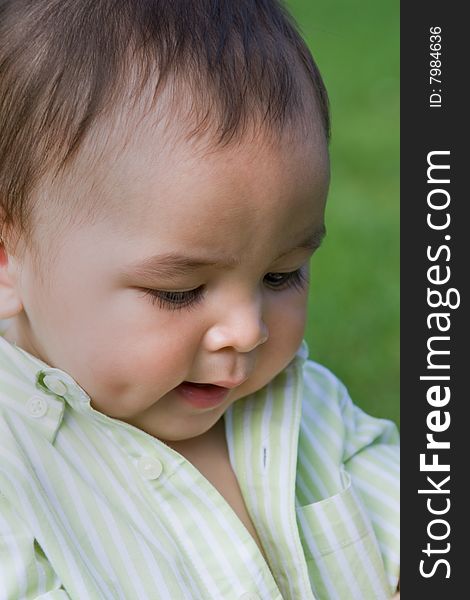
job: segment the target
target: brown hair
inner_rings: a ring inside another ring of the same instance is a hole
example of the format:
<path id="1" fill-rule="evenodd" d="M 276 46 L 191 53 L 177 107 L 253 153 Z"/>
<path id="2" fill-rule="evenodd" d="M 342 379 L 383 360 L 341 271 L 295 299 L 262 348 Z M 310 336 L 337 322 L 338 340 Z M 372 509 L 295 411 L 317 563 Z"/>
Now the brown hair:
<path id="1" fill-rule="evenodd" d="M 305 76 L 310 82 L 327 139 L 329 135 L 328 99 L 320 74 L 309 51 L 283 6 L 274 0 L 0 0 L 0 229 L 13 224 L 24 232 L 28 231 L 32 191 L 48 170 L 58 173 L 70 162 L 94 122 L 116 104 L 133 82 L 135 98 L 150 82 L 155 100 L 170 79 L 189 87 L 194 103 L 199 106 L 193 135 L 211 129 L 215 144 L 227 144 L 243 134 L 250 119 L 279 132 L 305 108 Z"/>

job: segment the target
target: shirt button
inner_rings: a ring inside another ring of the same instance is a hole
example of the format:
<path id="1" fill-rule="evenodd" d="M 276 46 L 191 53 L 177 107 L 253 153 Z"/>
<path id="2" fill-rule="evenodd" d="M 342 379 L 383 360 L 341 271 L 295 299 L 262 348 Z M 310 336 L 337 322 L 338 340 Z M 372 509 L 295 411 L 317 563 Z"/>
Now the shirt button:
<path id="1" fill-rule="evenodd" d="M 43 381 L 44 385 L 52 392 L 57 395 L 61 396 L 65 395 L 67 391 L 67 387 L 65 383 L 58 377 L 54 375 L 46 375 Z"/>
<path id="2" fill-rule="evenodd" d="M 260 600 L 260 598 L 256 593 L 249 592 L 242 594 L 239 598 L 239 600 Z"/>
<path id="3" fill-rule="evenodd" d="M 26 408 L 30 416 L 34 418 L 41 418 L 46 415 L 48 409 L 48 405 L 46 401 L 42 397 L 38 396 L 33 396 L 28 400 L 26 404 Z"/>
<path id="4" fill-rule="evenodd" d="M 160 460 L 152 457 L 147 457 L 143 456 L 138 460 L 137 467 L 142 477 L 149 480 L 157 479 L 161 474 L 163 470 L 163 466 Z"/>

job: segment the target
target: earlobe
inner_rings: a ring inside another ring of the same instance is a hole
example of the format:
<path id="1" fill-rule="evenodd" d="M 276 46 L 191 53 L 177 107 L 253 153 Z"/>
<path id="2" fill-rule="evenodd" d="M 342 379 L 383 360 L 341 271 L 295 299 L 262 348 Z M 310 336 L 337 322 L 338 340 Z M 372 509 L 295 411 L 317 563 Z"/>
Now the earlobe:
<path id="1" fill-rule="evenodd" d="M 6 319 L 17 315 L 24 309 L 21 300 L 17 283 L 16 270 L 14 263 L 9 256 L 2 240 L 0 237 L 0 319 Z"/>

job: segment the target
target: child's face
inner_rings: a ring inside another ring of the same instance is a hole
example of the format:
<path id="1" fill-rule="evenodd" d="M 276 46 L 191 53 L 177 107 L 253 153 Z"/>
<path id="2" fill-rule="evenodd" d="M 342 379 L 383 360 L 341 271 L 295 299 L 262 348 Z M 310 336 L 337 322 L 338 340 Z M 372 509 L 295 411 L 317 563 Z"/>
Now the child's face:
<path id="1" fill-rule="evenodd" d="M 151 127 L 95 176 L 101 179 L 94 188 L 97 204 L 104 193 L 108 201 L 107 218 L 69 227 L 62 233 L 49 226 L 41 232 L 43 248 L 56 245 L 56 252 L 43 276 L 37 274 L 30 257 L 26 256 L 18 285 L 24 310 L 16 316 L 8 338 L 50 364 L 69 373 L 91 397 L 94 408 L 112 417 L 124 420 L 161 439 L 171 441 L 188 439 L 208 431 L 234 401 L 263 387 L 291 361 L 303 338 L 306 315 L 307 289 L 300 281 L 308 276 L 309 238 L 321 237 L 328 180 L 328 158 L 322 135 L 313 131 L 309 138 L 270 147 L 262 139 L 199 155 L 186 143 L 164 145 Z M 186 398 L 192 389 L 179 386 L 185 381 L 216 384 L 232 388 L 220 397 L 216 407 L 196 408 Z M 145 290 L 159 290 L 157 299 Z M 176 254 L 187 258 L 177 261 Z"/>

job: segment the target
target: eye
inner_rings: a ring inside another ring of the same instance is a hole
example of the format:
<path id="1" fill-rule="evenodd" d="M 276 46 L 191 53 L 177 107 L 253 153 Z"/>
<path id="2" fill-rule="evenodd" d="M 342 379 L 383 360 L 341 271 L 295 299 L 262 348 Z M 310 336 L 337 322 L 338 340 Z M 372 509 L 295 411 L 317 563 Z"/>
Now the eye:
<path id="1" fill-rule="evenodd" d="M 203 285 L 199 287 L 191 290 L 181 291 L 169 291 L 150 289 L 143 289 L 144 296 L 149 298 L 152 304 L 164 309 L 175 310 L 188 309 L 192 309 L 203 300 L 205 289 Z M 264 283 L 273 290 L 280 291 L 289 288 L 294 288 L 301 290 L 306 288 L 308 281 L 304 273 L 304 268 L 300 268 L 294 271 L 283 273 L 267 273 L 264 277 Z"/>
<path id="2" fill-rule="evenodd" d="M 300 268 L 294 271 L 283 273 L 269 273 L 265 275 L 264 280 L 267 285 L 272 288 L 278 290 L 289 288 L 295 288 L 299 290 L 305 289 L 308 281 L 303 268 Z"/>
<path id="3" fill-rule="evenodd" d="M 144 290 L 144 296 L 148 296 L 153 305 L 157 305 L 161 308 L 173 310 L 179 310 L 185 308 L 193 308 L 202 300 L 203 296 L 204 287 L 201 286 L 192 290 L 182 291 L 166 291 L 150 289 Z"/>

